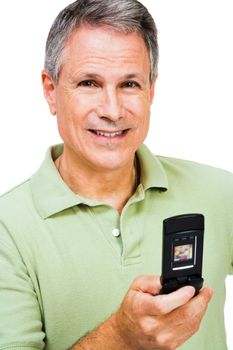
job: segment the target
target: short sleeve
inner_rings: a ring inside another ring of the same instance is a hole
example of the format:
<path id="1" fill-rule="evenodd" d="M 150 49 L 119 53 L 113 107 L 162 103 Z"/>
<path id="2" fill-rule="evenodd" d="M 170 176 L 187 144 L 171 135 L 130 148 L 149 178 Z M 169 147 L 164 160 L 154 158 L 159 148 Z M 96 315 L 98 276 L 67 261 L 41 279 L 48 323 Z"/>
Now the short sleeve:
<path id="1" fill-rule="evenodd" d="M 0 222 L 0 350 L 7 349 L 24 350 L 44 349 L 44 339 L 45 335 L 43 331 L 40 309 L 35 291 L 26 267 L 14 242 L 11 238 L 10 232 L 9 232 L 4 224 Z"/>
<path id="2" fill-rule="evenodd" d="M 229 274 L 233 275 L 233 175 L 232 173 L 230 179 L 227 194 L 227 200 L 225 206 L 228 213 L 229 222 L 230 222 L 229 228 L 229 232 L 231 237 L 231 268 L 229 272 Z"/>

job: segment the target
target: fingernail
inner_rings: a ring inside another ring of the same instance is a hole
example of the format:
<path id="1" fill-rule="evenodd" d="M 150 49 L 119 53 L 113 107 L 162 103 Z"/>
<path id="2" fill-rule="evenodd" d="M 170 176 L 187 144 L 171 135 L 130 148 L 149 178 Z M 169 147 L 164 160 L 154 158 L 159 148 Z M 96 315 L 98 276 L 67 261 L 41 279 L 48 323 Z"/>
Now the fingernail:
<path id="1" fill-rule="evenodd" d="M 191 286 L 185 286 L 184 288 L 186 289 L 186 293 L 187 291 L 189 295 L 192 296 L 195 294 L 195 288 Z"/>

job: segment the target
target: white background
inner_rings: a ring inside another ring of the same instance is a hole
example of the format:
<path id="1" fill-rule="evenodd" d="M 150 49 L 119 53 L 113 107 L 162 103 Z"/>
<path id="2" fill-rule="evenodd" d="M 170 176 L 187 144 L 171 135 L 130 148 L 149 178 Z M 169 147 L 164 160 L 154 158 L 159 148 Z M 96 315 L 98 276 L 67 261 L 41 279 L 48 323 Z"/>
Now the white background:
<path id="1" fill-rule="evenodd" d="M 233 171 L 233 159 L 232 154 L 233 146 L 232 127 L 233 105 L 232 91 L 233 81 L 233 38 L 232 0 L 144 0 L 143 2 L 153 14 L 159 30 L 160 55 L 159 74 L 154 105 L 152 111 L 151 128 L 146 142 L 155 153 L 202 162 Z M 41 1 L 29 0 L 20 1 L 0 1 L 0 43 L 1 47 L 0 64 L 0 100 L 0 156 L 1 162 L 0 193 L 19 183 L 32 174 L 38 167 L 48 146 L 60 141 L 56 128 L 55 118 L 50 115 L 41 90 L 40 74 L 43 64 L 45 39 L 51 24 L 57 13 L 70 2 L 66 0 Z M 233 280 L 229 278 L 227 285 L 228 297 L 226 307 L 226 315 L 229 349 L 233 350 L 233 325 L 231 312 L 233 304 Z"/>

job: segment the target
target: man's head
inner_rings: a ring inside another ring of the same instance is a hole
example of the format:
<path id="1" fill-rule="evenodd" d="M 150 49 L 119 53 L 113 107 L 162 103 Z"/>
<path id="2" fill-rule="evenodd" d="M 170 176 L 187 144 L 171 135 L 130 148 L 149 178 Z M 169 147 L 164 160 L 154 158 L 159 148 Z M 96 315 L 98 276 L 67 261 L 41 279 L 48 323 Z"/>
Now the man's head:
<path id="1" fill-rule="evenodd" d="M 150 82 L 152 83 L 157 75 L 158 61 L 158 54 L 157 31 L 153 18 L 145 7 L 141 3 L 136 0 L 77 0 L 61 11 L 55 20 L 51 28 L 47 39 L 45 61 L 45 68 L 56 84 L 58 82 L 60 70 L 64 59 L 66 42 L 73 31 L 84 24 L 88 24 L 92 26 L 96 26 L 105 25 L 113 28 L 114 30 L 125 33 L 138 32 L 142 37 L 148 50 L 151 65 L 150 72 Z"/>
<path id="2" fill-rule="evenodd" d="M 49 104 L 51 113 L 57 116 L 58 128 L 64 143 L 64 154 L 72 161 L 93 169 L 111 170 L 126 167 L 132 164 L 136 150 L 145 139 L 149 127 L 150 109 L 153 98 L 154 88 L 157 72 L 157 51 L 156 30 L 153 20 L 146 9 L 138 2 L 134 0 L 78 0 L 61 12 L 53 25 L 48 38 L 45 69 L 42 74 L 45 96 Z"/>

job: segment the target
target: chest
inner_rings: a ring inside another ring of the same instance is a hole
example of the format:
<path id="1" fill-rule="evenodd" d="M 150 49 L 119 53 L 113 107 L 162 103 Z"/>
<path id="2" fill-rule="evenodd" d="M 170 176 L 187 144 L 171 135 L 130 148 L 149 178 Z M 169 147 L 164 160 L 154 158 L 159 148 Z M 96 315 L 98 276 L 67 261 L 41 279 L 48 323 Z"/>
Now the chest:
<path id="1" fill-rule="evenodd" d="M 87 332 L 92 330 L 117 310 L 132 281 L 137 275 L 152 274 L 160 275 L 161 271 L 162 247 L 162 223 L 165 218 L 183 213 L 200 212 L 205 215 L 205 228 L 203 274 L 204 279 L 209 286 L 216 288 L 216 294 L 222 295 L 224 287 L 224 280 L 230 265 L 231 257 L 231 243 L 225 227 L 220 221 L 214 219 L 214 212 L 206 211 L 206 206 L 201 203 L 187 203 L 180 201 L 174 206 L 167 208 L 162 201 L 154 200 L 153 205 L 148 200 L 131 207 L 121 217 L 109 208 L 109 212 L 104 208 L 99 208 L 92 210 L 86 208 L 69 210 L 58 218 L 49 219 L 37 235 L 31 235 L 30 248 L 30 257 L 27 262 L 30 275 L 33 281 L 40 305 L 44 325 L 49 345 L 50 343 L 65 349 Z M 66 338 L 62 335 L 66 328 Z"/>

